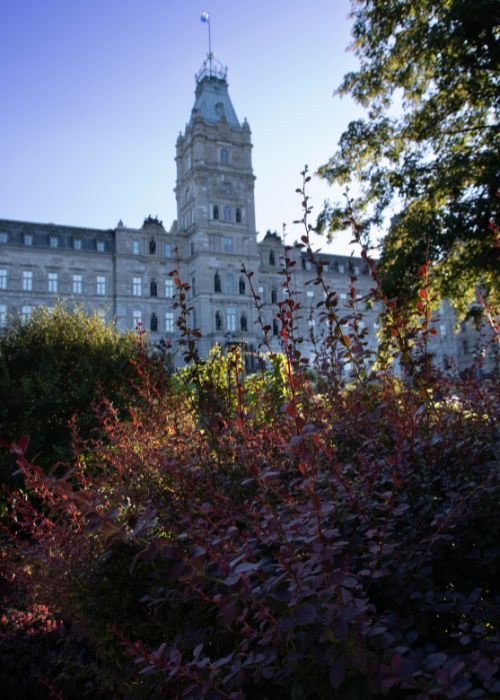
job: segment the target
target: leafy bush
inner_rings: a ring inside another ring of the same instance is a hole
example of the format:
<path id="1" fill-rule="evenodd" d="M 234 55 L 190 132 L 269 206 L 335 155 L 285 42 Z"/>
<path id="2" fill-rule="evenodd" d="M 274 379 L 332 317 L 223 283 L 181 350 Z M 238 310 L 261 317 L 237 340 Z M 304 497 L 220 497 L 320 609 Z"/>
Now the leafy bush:
<path id="1" fill-rule="evenodd" d="M 82 436 L 87 436 L 97 424 L 93 404 L 103 396 L 112 400 L 117 408 L 126 408 L 132 392 L 131 379 L 137 375 L 130 362 L 141 353 L 141 343 L 137 334 L 119 334 L 113 326 L 104 324 L 96 315 L 88 316 L 82 310 L 70 311 L 59 305 L 51 311 L 43 307 L 36 308 L 31 319 L 25 323 L 15 319 L 0 334 L 0 436 L 9 442 L 16 442 L 24 433 L 30 436 L 30 455 L 36 456 L 37 463 L 47 468 L 59 460 L 66 461 L 72 457 L 72 433 L 70 423 L 71 417 L 76 416 L 76 426 Z M 1 465 L 1 482 L 10 482 L 15 462 L 4 453 Z"/>
<path id="2" fill-rule="evenodd" d="M 454 380 L 438 375 L 425 348 L 431 329 L 425 268 L 422 272 L 420 301 L 409 318 L 401 318 L 396 305 L 383 298 L 374 262 L 364 253 L 374 279 L 374 297 L 384 301 L 381 351 L 375 359 L 367 347 L 356 304 L 355 277 L 348 323 L 337 313 L 338 296 L 327 287 L 311 249 L 306 216 L 303 245 L 326 295 L 319 308 L 329 327 L 316 369 L 316 385 L 301 352 L 295 324 L 301 307 L 292 290 L 292 262 L 285 250 L 284 299 L 278 306 L 284 357 L 254 377 L 245 378 L 236 349 L 227 359 L 216 352 L 205 364 L 196 353 L 196 333 L 187 325 L 186 284 L 177 279 L 180 326 L 192 364 L 182 379 L 165 382 L 161 389 L 151 380 L 145 355 L 140 363 L 142 398 L 124 422 L 110 403 L 99 415 L 106 440 L 82 440 L 71 471 L 65 475 L 47 474 L 27 458 L 24 443 L 12 446 L 31 498 L 13 491 L 9 504 L 12 526 L 5 543 L 5 577 L 24 590 L 30 604 L 43 604 L 71 625 L 92 653 L 78 668 L 87 681 L 73 687 L 71 697 L 158 698 L 315 698 L 489 698 L 500 691 L 498 617 L 500 569 L 499 469 L 496 460 L 497 385 L 472 379 Z M 396 360 L 403 371 L 399 378 L 391 370 Z M 50 682 L 64 688 L 56 673 Z M 345 363 L 354 369 L 347 379 Z"/>

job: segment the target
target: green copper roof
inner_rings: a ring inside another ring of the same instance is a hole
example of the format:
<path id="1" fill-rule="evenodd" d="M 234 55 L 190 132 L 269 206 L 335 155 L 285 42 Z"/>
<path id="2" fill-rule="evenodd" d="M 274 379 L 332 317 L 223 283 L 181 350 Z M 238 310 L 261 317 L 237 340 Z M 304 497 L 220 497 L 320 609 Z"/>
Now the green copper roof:
<path id="1" fill-rule="evenodd" d="M 224 117 L 230 126 L 240 128 L 240 124 L 229 96 L 228 91 L 228 85 L 226 79 L 219 74 L 211 75 L 207 72 L 205 72 L 197 81 L 195 102 L 191 116 L 190 124 L 192 124 L 194 118 L 199 115 L 208 123 L 217 123 Z"/>

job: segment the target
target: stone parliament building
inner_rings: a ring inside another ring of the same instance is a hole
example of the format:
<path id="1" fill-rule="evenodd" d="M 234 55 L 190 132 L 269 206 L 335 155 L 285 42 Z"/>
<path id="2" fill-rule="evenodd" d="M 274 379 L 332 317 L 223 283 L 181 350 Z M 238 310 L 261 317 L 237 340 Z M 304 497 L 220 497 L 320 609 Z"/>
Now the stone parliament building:
<path id="1" fill-rule="evenodd" d="M 225 69 L 213 63 L 210 56 L 196 77 L 195 100 L 189 122 L 176 144 L 176 187 L 177 219 L 167 231 L 159 219 L 148 216 L 140 229 L 130 228 L 119 222 L 115 229 L 105 230 L 0 219 L 0 325 L 4 327 L 10 315 L 28 319 L 36 305 L 51 307 L 59 301 L 67 305 L 79 305 L 98 314 L 108 322 L 115 322 L 118 330 L 135 329 L 140 323 L 153 343 L 167 342 L 175 351 L 177 335 L 176 312 L 172 307 L 175 290 L 172 275 L 176 249 L 181 262 L 181 278 L 191 286 L 189 303 L 193 308 L 191 324 L 201 330 L 200 353 L 205 356 L 212 345 L 242 344 L 251 358 L 263 340 L 247 278 L 241 272 L 242 264 L 253 273 L 252 281 L 261 301 L 264 323 L 270 326 L 271 346 L 279 351 L 279 327 L 275 306 L 283 297 L 282 281 L 283 243 L 278 235 L 269 233 L 258 243 L 255 216 L 251 131 L 247 120 L 239 121 L 229 95 Z M 446 368 L 449 357 L 460 370 L 473 360 L 473 342 L 469 333 L 455 334 L 452 306 L 443 301 L 437 322 L 438 333 L 432 340 L 437 363 Z M 307 284 L 313 277 L 312 265 L 298 247 L 289 254 L 297 260 L 293 270 L 295 290 L 303 308 L 298 332 L 305 337 L 304 353 L 313 356 L 313 346 L 307 341 L 311 327 L 320 335 L 319 321 L 313 315 L 320 296 L 319 286 Z M 340 307 L 347 302 L 351 271 L 356 275 L 358 295 L 366 295 L 372 283 L 363 259 L 339 255 L 321 254 L 326 281 L 339 295 Z M 376 308 L 364 314 L 370 346 L 376 347 Z"/>

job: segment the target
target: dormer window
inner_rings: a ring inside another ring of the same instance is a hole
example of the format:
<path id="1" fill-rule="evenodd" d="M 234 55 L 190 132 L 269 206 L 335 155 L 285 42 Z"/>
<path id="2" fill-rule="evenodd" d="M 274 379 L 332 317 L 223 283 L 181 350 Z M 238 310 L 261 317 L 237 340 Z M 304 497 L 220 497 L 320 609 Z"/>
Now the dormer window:
<path id="1" fill-rule="evenodd" d="M 52 248 L 57 248 L 59 245 L 59 240 L 57 236 L 49 236 L 49 246 Z"/>
<path id="2" fill-rule="evenodd" d="M 101 253 L 105 251 L 105 245 L 104 241 L 100 240 L 97 240 L 96 243 L 96 250 Z"/>
<path id="3" fill-rule="evenodd" d="M 27 246 L 32 246 L 33 244 L 33 235 L 31 234 L 24 234 L 24 245 Z"/>

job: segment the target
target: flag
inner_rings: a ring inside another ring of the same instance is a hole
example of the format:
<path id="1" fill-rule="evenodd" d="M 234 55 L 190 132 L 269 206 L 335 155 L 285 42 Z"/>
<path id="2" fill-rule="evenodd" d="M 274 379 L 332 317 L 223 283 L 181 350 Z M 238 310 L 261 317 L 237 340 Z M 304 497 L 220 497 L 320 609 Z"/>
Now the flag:
<path id="1" fill-rule="evenodd" d="M 201 15 L 200 20 L 202 21 L 200 22 L 209 23 L 210 21 L 210 15 L 208 11 L 204 11 Z"/>

